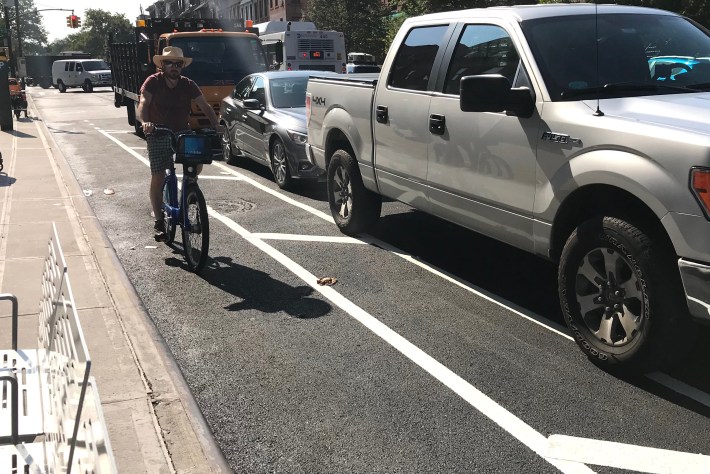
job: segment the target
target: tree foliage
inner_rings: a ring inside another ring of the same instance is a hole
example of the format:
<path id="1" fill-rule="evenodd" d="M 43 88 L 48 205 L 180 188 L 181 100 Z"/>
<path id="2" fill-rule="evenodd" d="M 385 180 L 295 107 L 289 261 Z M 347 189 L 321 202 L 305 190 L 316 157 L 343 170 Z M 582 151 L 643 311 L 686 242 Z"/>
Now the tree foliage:
<path id="1" fill-rule="evenodd" d="M 99 9 L 86 9 L 84 14 L 80 31 L 69 35 L 65 38 L 57 40 L 50 44 L 49 49 L 50 53 L 57 54 L 64 50 L 89 52 L 93 57 L 106 58 L 106 42 L 111 35 L 116 42 L 128 42 L 133 41 L 134 30 L 129 20 L 122 14 L 116 14 Z"/>
<path id="2" fill-rule="evenodd" d="M 11 31 L 10 36 L 12 40 L 12 48 L 13 54 L 17 54 L 19 50 L 17 27 L 19 21 L 22 55 L 28 55 L 39 54 L 44 52 L 48 39 L 46 30 L 42 24 L 40 15 L 37 11 L 33 0 L 19 0 L 19 16 L 16 15 L 15 7 L 4 10 L 9 14 Z M 3 22 L 2 27 L 4 32 L 5 22 Z"/>
<path id="3" fill-rule="evenodd" d="M 387 45 L 386 41 L 387 23 L 390 10 L 378 0 L 309 0 L 304 15 L 304 20 L 313 21 L 318 29 L 339 31 L 344 33 L 347 52 L 359 51 L 372 54 L 382 61 Z"/>

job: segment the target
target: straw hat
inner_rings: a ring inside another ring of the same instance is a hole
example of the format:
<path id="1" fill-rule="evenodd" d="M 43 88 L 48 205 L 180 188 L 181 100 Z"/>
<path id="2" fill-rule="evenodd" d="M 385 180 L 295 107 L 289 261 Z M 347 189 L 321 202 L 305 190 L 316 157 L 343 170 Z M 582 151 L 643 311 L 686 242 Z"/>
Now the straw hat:
<path id="1" fill-rule="evenodd" d="M 184 65 L 183 67 L 186 67 L 192 62 L 192 58 L 184 57 L 182 49 L 178 47 L 167 46 L 163 50 L 163 55 L 154 55 L 153 60 L 154 64 L 159 67 L 162 67 L 163 60 L 183 61 Z"/>

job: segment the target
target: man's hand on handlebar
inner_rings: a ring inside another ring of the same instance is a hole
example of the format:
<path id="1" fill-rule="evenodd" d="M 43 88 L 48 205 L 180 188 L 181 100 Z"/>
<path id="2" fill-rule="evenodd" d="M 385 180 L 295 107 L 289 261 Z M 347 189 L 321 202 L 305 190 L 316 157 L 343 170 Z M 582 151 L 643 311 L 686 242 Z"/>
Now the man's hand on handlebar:
<path id="1" fill-rule="evenodd" d="M 145 122 L 143 123 L 142 124 L 142 129 L 145 135 L 146 134 L 150 134 L 154 132 L 155 128 L 155 127 L 154 123 L 150 122 Z"/>

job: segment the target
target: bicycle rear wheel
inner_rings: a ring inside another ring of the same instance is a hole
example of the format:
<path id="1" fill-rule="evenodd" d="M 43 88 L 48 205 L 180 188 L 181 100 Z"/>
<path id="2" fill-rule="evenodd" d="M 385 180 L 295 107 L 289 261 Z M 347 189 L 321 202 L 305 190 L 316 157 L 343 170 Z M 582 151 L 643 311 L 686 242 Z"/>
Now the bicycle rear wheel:
<path id="1" fill-rule="evenodd" d="M 207 213 L 206 203 L 203 194 L 197 184 L 191 182 L 186 189 L 185 207 L 183 210 L 187 222 L 183 226 L 182 230 L 184 253 L 190 271 L 197 273 L 202 269 L 207 259 L 209 247 L 209 223 Z"/>
<path id="2" fill-rule="evenodd" d="M 163 187 L 163 216 L 165 221 L 166 235 L 165 243 L 168 244 L 173 243 L 176 231 L 176 222 L 167 210 L 165 206 L 177 207 L 177 198 L 176 194 L 177 190 L 176 181 L 176 177 L 174 173 L 170 173 L 165 176 Z"/>

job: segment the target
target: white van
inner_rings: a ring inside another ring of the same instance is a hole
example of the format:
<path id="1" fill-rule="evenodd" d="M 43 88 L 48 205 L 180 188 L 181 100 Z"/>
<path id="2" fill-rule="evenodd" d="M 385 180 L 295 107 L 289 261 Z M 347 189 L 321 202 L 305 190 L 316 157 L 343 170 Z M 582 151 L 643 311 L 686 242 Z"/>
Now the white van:
<path id="1" fill-rule="evenodd" d="M 52 81 L 54 86 L 62 93 L 69 87 L 80 87 L 86 92 L 91 92 L 95 86 L 112 86 L 112 78 L 110 69 L 107 63 L 101 59 L 68 59 L 55 61 L 52 66 Z"/>

